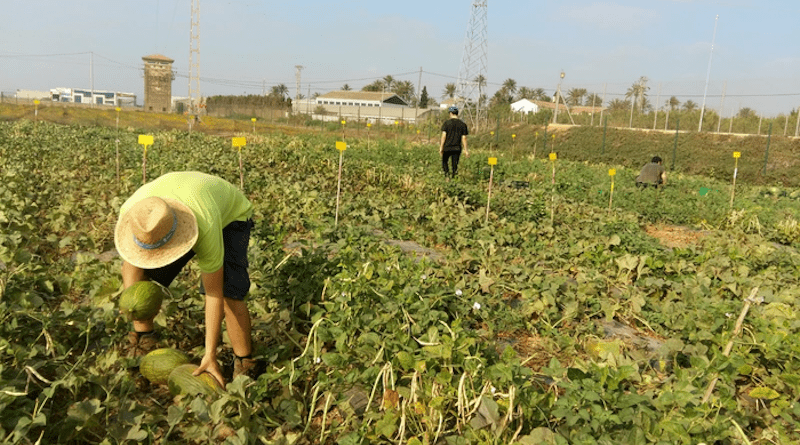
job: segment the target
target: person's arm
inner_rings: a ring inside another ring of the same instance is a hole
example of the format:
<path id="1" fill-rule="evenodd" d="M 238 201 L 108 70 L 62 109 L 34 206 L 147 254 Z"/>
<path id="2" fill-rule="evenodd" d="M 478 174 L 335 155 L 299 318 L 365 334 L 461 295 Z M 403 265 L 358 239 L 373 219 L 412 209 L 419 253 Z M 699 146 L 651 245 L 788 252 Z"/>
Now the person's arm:
<path id="1" fill-rule="evenodd" d="M 466 135 L 462 135 L 461 140 L 463 151 L 465 156 L 468 157 L 469 155 L 467 148 L 467 139 Z"/>
<path id="2" fill-rule="evenodd" d="M 221 267 L 216 272 L 208 273 L 202 273 L 203 285 L 206 291 L 205 302 L 205 322 L 206 326 L 205 345 L 205 353 L 202 359 L 200 366 L 195 370 L 194 375 L 198 375 L 205 371 L 207 371 L 213 375 L 224 388 L 225 384 L 217 358 L 217 350 L 221 336 L 221 326 L 224 315 L 223 274 L 223 268 Z"/>
<path id="3" fill-rule="evenodd" d="M 666 177 L 666 173 L 665 171 L 661 173 L 661 181 L 662 179 L 661 185 L 666 185 L 667 181 Z"/>
<path id="4" fill-rule="evenodd" d="M 440 146 L 439 151 L 440 155 L 444 154 L 443 153 L 444 144 L 446 139 L 446 133 L 447 132 L 443 131 L 442 132 L 440 143 Z"/>

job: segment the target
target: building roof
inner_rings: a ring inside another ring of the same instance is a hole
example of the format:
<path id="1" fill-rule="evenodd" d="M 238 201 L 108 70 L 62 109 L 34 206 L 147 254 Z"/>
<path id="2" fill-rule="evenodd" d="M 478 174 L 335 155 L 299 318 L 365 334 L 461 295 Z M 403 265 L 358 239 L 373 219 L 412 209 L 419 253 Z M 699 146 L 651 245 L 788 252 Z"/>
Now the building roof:
<path id="1" fill-rule="evenodd" d="M 161 62 L 165 62 L 172 63 L 175 61 L 174 60 L 160 54 L 152 54 L 141 58 L 146 61 Z"/>
<path id="2" fill-rule="evenodd" d="M 333 91 L 324 94 L 317 97 L 317 99 L 331 99 L 354 100 L 371 101 L 384 102 L 407 105 L 402 99 L 394 93 L 359 91 Z"/>
<path id="3" fill-rule="evenodd" d="M 592 113 L 592 111 L 597 112 L 607 109 L 606 107 L 602 107 L 598 106 L 597 107 L 585 106 L 570 106 L 569 108 L 570 112 L 575 113 Z M 527 99 L 531 102 L 539 106 L 540 109 L 555 109 L 556 103 L 554 102 L 550 102 L 533 100 Z M 559 102 L 559 108 L 564 108 L 564 102 Z"/>

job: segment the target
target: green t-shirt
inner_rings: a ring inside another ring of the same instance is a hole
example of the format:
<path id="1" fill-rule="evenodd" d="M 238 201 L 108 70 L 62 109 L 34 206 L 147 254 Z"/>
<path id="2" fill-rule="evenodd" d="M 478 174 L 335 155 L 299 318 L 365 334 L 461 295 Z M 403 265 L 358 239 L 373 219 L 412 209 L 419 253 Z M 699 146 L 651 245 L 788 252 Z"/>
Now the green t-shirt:
<path id="1" fill-rule="evenodd" d="M 250 202 L 237 187 L 218 177 L 199 172 L 173 172 L 164 175 L 140 187 L 121 207 L 120 215 L 124 214 L 132 205 L 142 199 L 155 196 L 172 198 L 181 201 L 192 210 L 197 220 L 198 228 L 198 239 L 192 250 L 195 252 L 200 270 L 205 273 L 215 272 L 223 265 L 224 251 L 222 229 L 233 221 L 245 221 L 253 216 L 253 208 Z"/>

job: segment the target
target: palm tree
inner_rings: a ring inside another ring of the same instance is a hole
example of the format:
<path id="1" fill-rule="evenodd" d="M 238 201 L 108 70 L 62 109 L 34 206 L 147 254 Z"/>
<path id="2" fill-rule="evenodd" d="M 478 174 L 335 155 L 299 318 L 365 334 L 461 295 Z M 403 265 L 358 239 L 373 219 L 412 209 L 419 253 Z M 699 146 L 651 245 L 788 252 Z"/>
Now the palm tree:
<path id="1" fill-rule="evenodd" d="M 385 85 L 383 80 L 378 79 L 367 85 L 362 88 L 362 91 L 376 92 L 380 92 L 384 91 Z"/>
<path id="2" fill-rule="evenodd" d="M 573 88 L 568 91 L 567 96 L 567 104 L 571 106 L 577 106 L 581 104 L 583 97 L 587 94 L 587 90 L 583 88 Z"/>
<path id="3" fill-rule="evenodd" d="M 391 91 L 393 85 L 395 81 L 392 75 L 387 75 L 383 77 L 383 82 L 386 88 L 386 90 Z"/>
<path id="4" fill-rule="evenodd" d="M 282 99 L 284 99 L 287 94 L 288 96 L 288 88 L 285 84 L 281 84 L 271 87 L 271 91 L 273 95 L 278 96 Z"/>
<path id="5" fill-rule="evenodd" d="M 533 98 L 536 100 L 548 102 L 552 101 L 550 96 L 546 94 L 545 90 L 542 88 L 536 88 L 532 90 L 533 94 Z"/>
<path id="6" fill-rule="evenodd" d="M 342 91 L 350 91 L 351 89 L 352 88 L 348 85 L 350 84 L 344 84 L 342 87 Z"/>
<path id="7" fill-rule="evenodd" d="M 675 96 L 671 96 L 667 103 L 671 110 L 674 110 L 679 107 L 680 103 L 680 102 Z"/>
<path id="8" fill-rule="evenodd" d="M 588 94 L 584 102 L 585 107 L 586 106 L 597 107 L 602 107 L 603 103 L 602 97 L 595 93 L 591 93 L 593 94 Z"/>
<path id="9" fill-rule="evenodd" d="M 442 95 L 442 99 L 453 99 L 456 93 L 456 87 L 455 83 L 447 83 L 444 87 L 444 92 Z"/>
<path id="10" fill-rule="evenodd" d="M 650 89 L 645 85 L 648 81 L 648 77 L 643 76 L 630 87 L 626 93 L 626 98 L 632 100 L 634 104 L 639 104 L 639 111 L 644 111 L 645 100 L 646 96 L 646 91 Z"/>
<path id="11" fill-rule="evenodd" d="M 479 74 L 479 75 L 475 77 L 474 81 L 478 87 L 479 94 L 479 98 L 483 95 L 482 92 L 483 87 L 485 87 L 487 82 L 486 77 L 481 74 Z"/>
<path id="12" fill-rule="evenodd" d="M 528 87 L 521 87 L 517 90 L 517 94 L 516 96 L 518 100 L 524 99 L 528 99 L 530 100 L 535 98 L 535 94 L 534 90 Z"/>
<path id="13" fill-rule="evenodd" d="M 683 109 L 688 112 L 691 112 L 698 108 L 697 104 L 691 100 L 687 100 L 683 105 Z"/>
<path id="14" fill-rule="evenodd" d="M 631 102 L 626 100 L 624 101 L 617 98 L 610 101 L 608 107 L 609 111 L 619 111 L 628 109 L 631 105 Z"/>
<path id="15" fill-rule="evenodd" d="M 743 118 L 755 117 L 757 114 L 755 111 L 748 107 L 745 107 L 740 109 L 736 117 Z"/>
<path id="16" fill-rule="evenodd" d="M 517 83 L 514 79 L 510 78 L 507 78 L 503 83 L 502 87 L 506 92 L 509 96 L 513 96 L 517 91 Z"/>
<path id="17" fill-rule="evenodd" d="M 415 97 L 415 90 L 414 86 L 411 81 L 401 81 L 393 83 L 392 91 L 408 103 L 411 103 L 413 98 Z"/>

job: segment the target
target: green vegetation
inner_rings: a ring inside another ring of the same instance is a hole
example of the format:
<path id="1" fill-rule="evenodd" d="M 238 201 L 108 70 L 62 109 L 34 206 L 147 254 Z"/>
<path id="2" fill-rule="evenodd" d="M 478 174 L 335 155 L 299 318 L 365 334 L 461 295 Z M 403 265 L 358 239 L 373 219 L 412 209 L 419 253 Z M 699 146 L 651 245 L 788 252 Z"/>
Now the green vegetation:
<path id="1" fill-rule="evenodd" d="M 302 135 L 239 128 L 237 135 L 246 136 L 244 189 L 256 209 L 250 259 L 253 287 L 247 301 L 254 316 L 255 353 L 269 364 L 257 381 L 239 377 L 218 395 L 173 397 L 164 386 L 143 384 L 132 360 L 121 354 L 130 323 L 117 309 L 121 291 L 120 262 L 109 253 L 119 206 L 142 183 L 141 150 L 136 137 L 145 130 L 132 119 L 115 131 L 113 113 L 94 117 L 111 128 L 9 119 L 0 123 L 0 407 L 0 441 L 7 443 L 104 443 L 358 444 L 375 443 L 443 444 L 595 444 L 798 443 L 800 414 L 800 325 L 797 320 L 800 270 L 800 209 L 791 155 L 795 142 L 774 140 L 769 153 L 779 159 L 762 179 L 757 172 L 764 159 L 752 141 L 702 135 L 680 138 L 676 167 L 665 190 L 637 190 L 632 183 L 640 165 L 657 153 L 669 164 L 672 137 L 609 131 L 605 152 L 600 151 L 602 130 L 578 129 L 557 133 L 545 150 L 543 128 L 520 127 L 475 136 L 457 180 L 444 180 L 435 147 L 405 128 L 383 138 L 347 135 L 339 225 L 334 225 L 340 130 Z M 155 131 L 147 162 L 149 178 L 174 170 L 202 170 L 239 184 L 238 158 L 227 137 L 164 129 Z M 164 340 L 198 361 L 203 347 L 203 301 L 197 290 L 198 271 L 192 270 L 174 282 L 155 322 Z M 671 225 L 692 239 L 665 247 L 645 231 Z M 734 206 L 730 209 L 731 145 L 742 152 Z M 741 336 L 731 336 L 745 300 L 757 288 Z M 489 155 L 497 157 L 490 213 L 486 212 Z M 609 206 L 610 166 L 617 169 L 612 210 Z M 720 142 L 719 159 L 697 147 Z M 547 154 L 554 143 L 558 154 L 555 177 Z M 119 139 L 121 176 L 117 182 L 115 140 Z M 717 379 L 708 402 L 703 393 Z M 219 121 L 222 134 L 230 123 Z"/>

